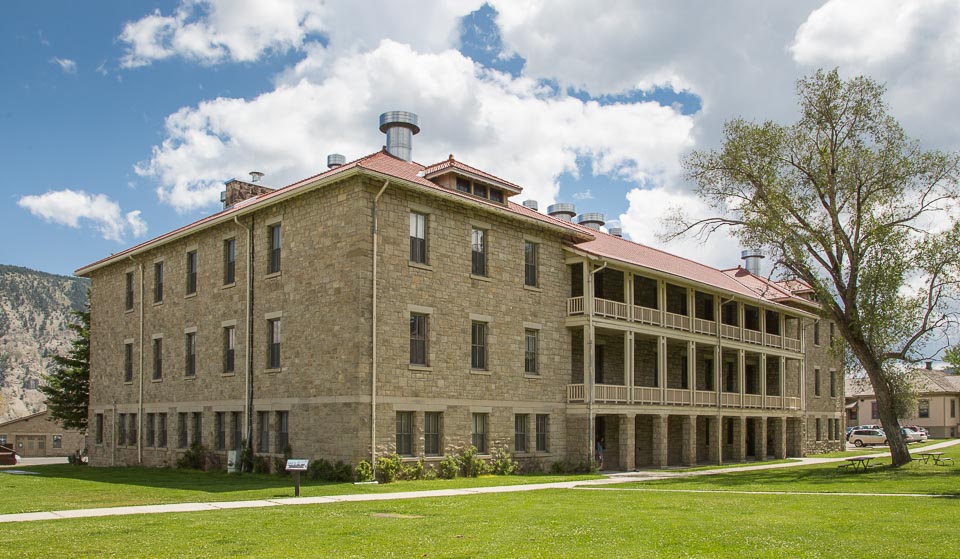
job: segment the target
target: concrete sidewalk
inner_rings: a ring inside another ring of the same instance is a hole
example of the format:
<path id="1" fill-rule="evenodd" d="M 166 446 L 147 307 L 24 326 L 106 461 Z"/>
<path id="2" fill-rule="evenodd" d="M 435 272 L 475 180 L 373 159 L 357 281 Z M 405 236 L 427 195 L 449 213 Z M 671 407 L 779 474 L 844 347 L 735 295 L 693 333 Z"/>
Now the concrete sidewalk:
<path id="1" fill-rule="evenodd" d="M 186 503 L 83 509 L 11 514 L 0 515 L 0 523 L 145 514 L 206 511 L 298 505 L 306 505 L 444 497 L 531 491 L 549 489 L 595 488 L 599 486 L 637 481 L 647 481 L 679 477 L 686 477 L 759 470 L 784 468 L 843 461 L 842 458 L 800 458 L 793 462 L 770 464 L 747 465 L 735 467 L 690 471 L 653 470 L 646 471 L 606 473 L 604 478 L 595 480 L 471 488 L 371 494 L 358 494 L 334 496 L 300 497 L 242 501 Z M 953 440 L 924 447 L 924 450 L 942 448 L 960 444 L 960 440 Z M 889 456 L 889 453 L 878 453 L 873 456 Z"/>

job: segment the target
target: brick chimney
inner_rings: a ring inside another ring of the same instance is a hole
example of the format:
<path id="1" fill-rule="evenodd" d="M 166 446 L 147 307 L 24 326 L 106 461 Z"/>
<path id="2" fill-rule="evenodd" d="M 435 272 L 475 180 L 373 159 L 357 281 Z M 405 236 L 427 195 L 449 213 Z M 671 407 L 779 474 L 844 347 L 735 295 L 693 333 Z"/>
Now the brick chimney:
<path id="1" fill-rule="evenodd" d="M 248 182 L 235 179 L 231 179 L 225 182 L 225 190 L 221 195 L 222 200 L 225 210 L 245 200 L 274 191 L 273 189 L 253 182 Z M 251 175 L 258 180 L 262 174 L 258 173 L 251 173 Z"/>

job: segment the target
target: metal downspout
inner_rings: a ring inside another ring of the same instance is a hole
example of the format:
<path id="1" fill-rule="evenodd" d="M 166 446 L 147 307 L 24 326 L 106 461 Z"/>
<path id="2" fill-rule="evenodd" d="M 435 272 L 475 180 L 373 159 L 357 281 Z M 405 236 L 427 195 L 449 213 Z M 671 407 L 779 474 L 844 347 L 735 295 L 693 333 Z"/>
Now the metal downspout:
<path id="1" fill-rule="evenodd" d="M 245 346 L 245 395 L 244 399 L 245 437 L 247 450 L 252 451 L 252 404 L 253 400 L 252 365 L 252 353 L 251 348 L 253 340 L 252 306 L 254 294 L 252 279 L 254 263 L 253 250 L 253 236 L 254 218 L 251 213 L 251 222 L 248 228 L 239 222 L 238 217 L 234 215 L 234 222 L 239 226 L 247 230 L 247 259 L 246 282 L 247 286 L 246 311 L 247 342 Z"/>
<path id="2" fill-rule="evenodd" d="M 377 281 L 378 277 L 378 241 L 379 237 L 378 210 L 379 199 L 390 183 L 387 179 L 373 200 L 373 230 L 372 303 L 371 362 L 371 444 L 370 451 L 372 471 L 375 479 L 376 475 L 376 417 L 377 395 L 377 327 L 378 293 Z"/>
<path id="3" fill-rule="evenodd" d="M 587 277 L 590 306 L 588 316 L 588 430 L 589 460 L 591 464 L 594 462 L 595 456 L 594 450 L 596 441 L 595 440 L 594 411 L 593 412 L 594 400 L 595 374 L 595 346 L 593 320 L 594 308 L 594 275 L 607 267 L 608 263 L 604 261 L 601 267 L 590 271 Z"/>
<path id="4" fill-rule="evenodd" d="M 139 349 L 138 353 L 139 385 L 138 408 L 137 456 L 138 464 L 143 464 L 143 458 L 142 439 L 143 435 L 143 402 L 144 390 L 143 367 L 143 359 L 144 349 L 143 345 L 144 321 L 144 304 L 143 300 L 144 292 L 144 277 L 143 265 L 131 256 L 128 258 L 138 266 L 140 279 L 139 316 Z"/>

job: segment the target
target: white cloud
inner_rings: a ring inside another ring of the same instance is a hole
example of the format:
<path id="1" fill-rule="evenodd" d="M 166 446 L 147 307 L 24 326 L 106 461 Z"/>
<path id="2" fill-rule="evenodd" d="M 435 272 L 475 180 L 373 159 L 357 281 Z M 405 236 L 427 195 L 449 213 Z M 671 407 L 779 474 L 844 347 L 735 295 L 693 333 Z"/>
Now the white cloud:
<path id="1" fill-rule="evenodd" d="M 423 131 L 414 141 L 414 159 L 426 163 L 442 160 L 452 151 L 460 159 L 525 186 L 524 199 L 533 198 L 546 205 L 556 199 L 559 175 L 576 170 L 577 156 L 590 157 L 597 172 L 640 183 L 670 180 L 678 174 L 678 153 L 692 145 L 692 119 L 654 102 L 606 105 L 549 94 L 533 80 L 484 71 L 454 49 L 429 55 L 392 41 L 384 41 L 373 51 L 344 56 L 331 66 L 304 64 L 288 73 L 276 89 L 251 100 L 221 98 L 178 111 L 166 119 L 167 137 L 137 169 L 138 174 L 157 178 L 159 199 L 182 211 L 215 205 L 223 181 L 256 167 L 268 173 L 266 184 L 281 185 L 323 170 L 323 156 L 336 151 L 353 158 L 375 151 L 384 141 L 376 126 L 378 113 L 395 108 L 419 112 Z M 543 123 L 551 123 L 546 134 Z"/>
<path id="2" fill-rule="evenodd" d="M 21 197 L 18 202 L 19 206 L 28 210 L 35 216 L 43 219 L 48 222 L 55 223 L 77 229 L 81 227 L 82 222 L 88 222 L 105 239 L 121 242 L 128 233 L 135 237 L 143 237 L 147 231 L 147 224 L 141 217 L 141 211 L 135 210 L 123 214 L 119 205 L 103 194 L 89 194 L 83 191 L 65 189 L 58 191 L 49 191 L 41 195 L 29 195 Z"/>
<path id="3" fill-rule="evenodd" d="M 594 196 L 589 188 L 588 190 L 574 193 L 572 197 L 577 200 L 590 200 L 594 199 Z"/>
<path id="4" fill-rule="evenodd" d="M 55 57 L 50 60 L 50 64 L 51 63 L 58 65 L 63 72 L 69 74 L 77 74 L 77 65 L 74 60 L 63 58 Z"/>
<path id="5" fill-rule="evenodd" d="M 797 30 L 790 50 L 796 62 L 809 67 L 823 66 L 827 67 L 838 66 L 844 75 L 865 74 L 887 85 L 889 102 L 894 114 L 911 135 L 918 136 L 930 147 L 960 148 L 960 122 L 955 119 L 956 93 L 960 88 L 960 73 L 954 71 L 960 61 L 960 3 L 953 0 L 926 0 L 922 2 L 900 2 L 893 0 L 831 0 L 813 12 Z"/>
<path id="6" fill-rule="evenodd" d="M 675 254 L 682 255 L 708 265 L 721 269 L 733 268 L 743 263 L 739 260 L 741 248 L 738 241 L 721 230 L 704 242 L 691 236 L 685 237 L 668 242 L 659 241 L 658 235 L 665 230 L 660 218 L 669 215 L 675 208 L 682 208 L 688 218 L 697 219 L 712 215 L 710 209 L 692 192 L 657 187 L 648 189 L 635 188 L 626 195 L 629 205 L 627 212 L 619 216 L 622 229 L 631 240 Z M 762 272 L 769 273 L 769 262 Z"/>
<path id="7" fill-rule="evenodd" d="M 427 50 L 439 50 L 454 43 L 459 18 L 482 4 L 481 0 L 450 0 L 443 2 L 403 2 L 369 1 L 360 6 L 353 1 L 299 0 L 182 0 L 172 15 L 164 15 L 158 10 L 140 19 L 126 24 L 119 39 L 128 46 L 120 64 L 125 67 L 147 66 L 155 61 L 177 56 L 207 64 L 254 61 L 273 52 L 305 49 L 322 35 L 329 44 L 343 52 L 373 49 L 385 36 Z"/>

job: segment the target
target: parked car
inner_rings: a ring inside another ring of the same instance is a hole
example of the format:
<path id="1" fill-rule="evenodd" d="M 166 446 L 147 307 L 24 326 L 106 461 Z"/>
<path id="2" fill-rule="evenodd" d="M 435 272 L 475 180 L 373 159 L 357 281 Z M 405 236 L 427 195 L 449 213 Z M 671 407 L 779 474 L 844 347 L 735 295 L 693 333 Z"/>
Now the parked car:
<path id="1" fill-rule="evenodd" d="M 854 429 L 848 437 L 848 441 L 859 447 L 875 445 L 887 445 L 887 438 L 885 434 L 882 430 L 874 429 Z"/>
<path id="2" fill-rule="evenodd" d="M 921 441 L 926 441 L 929 437 L 929 432 L 922 426 L 911 425 L 905 427 L 919 433 L 922 438 Z"/>
<path id="3" fill-rule="evenodd" d="M 918 432 L 906 427 L 901 428 L 901 432 L 906 443 L 922 442 L 922 435 Z"/>
<path id="4" fill-rule="evenodd" d="M 859 426 L 850 427 L 846 429 L 846 438 L 849 442 L 851 433 L 855 430 L 883 430 L 882 425 L 857 425 Z"/>

